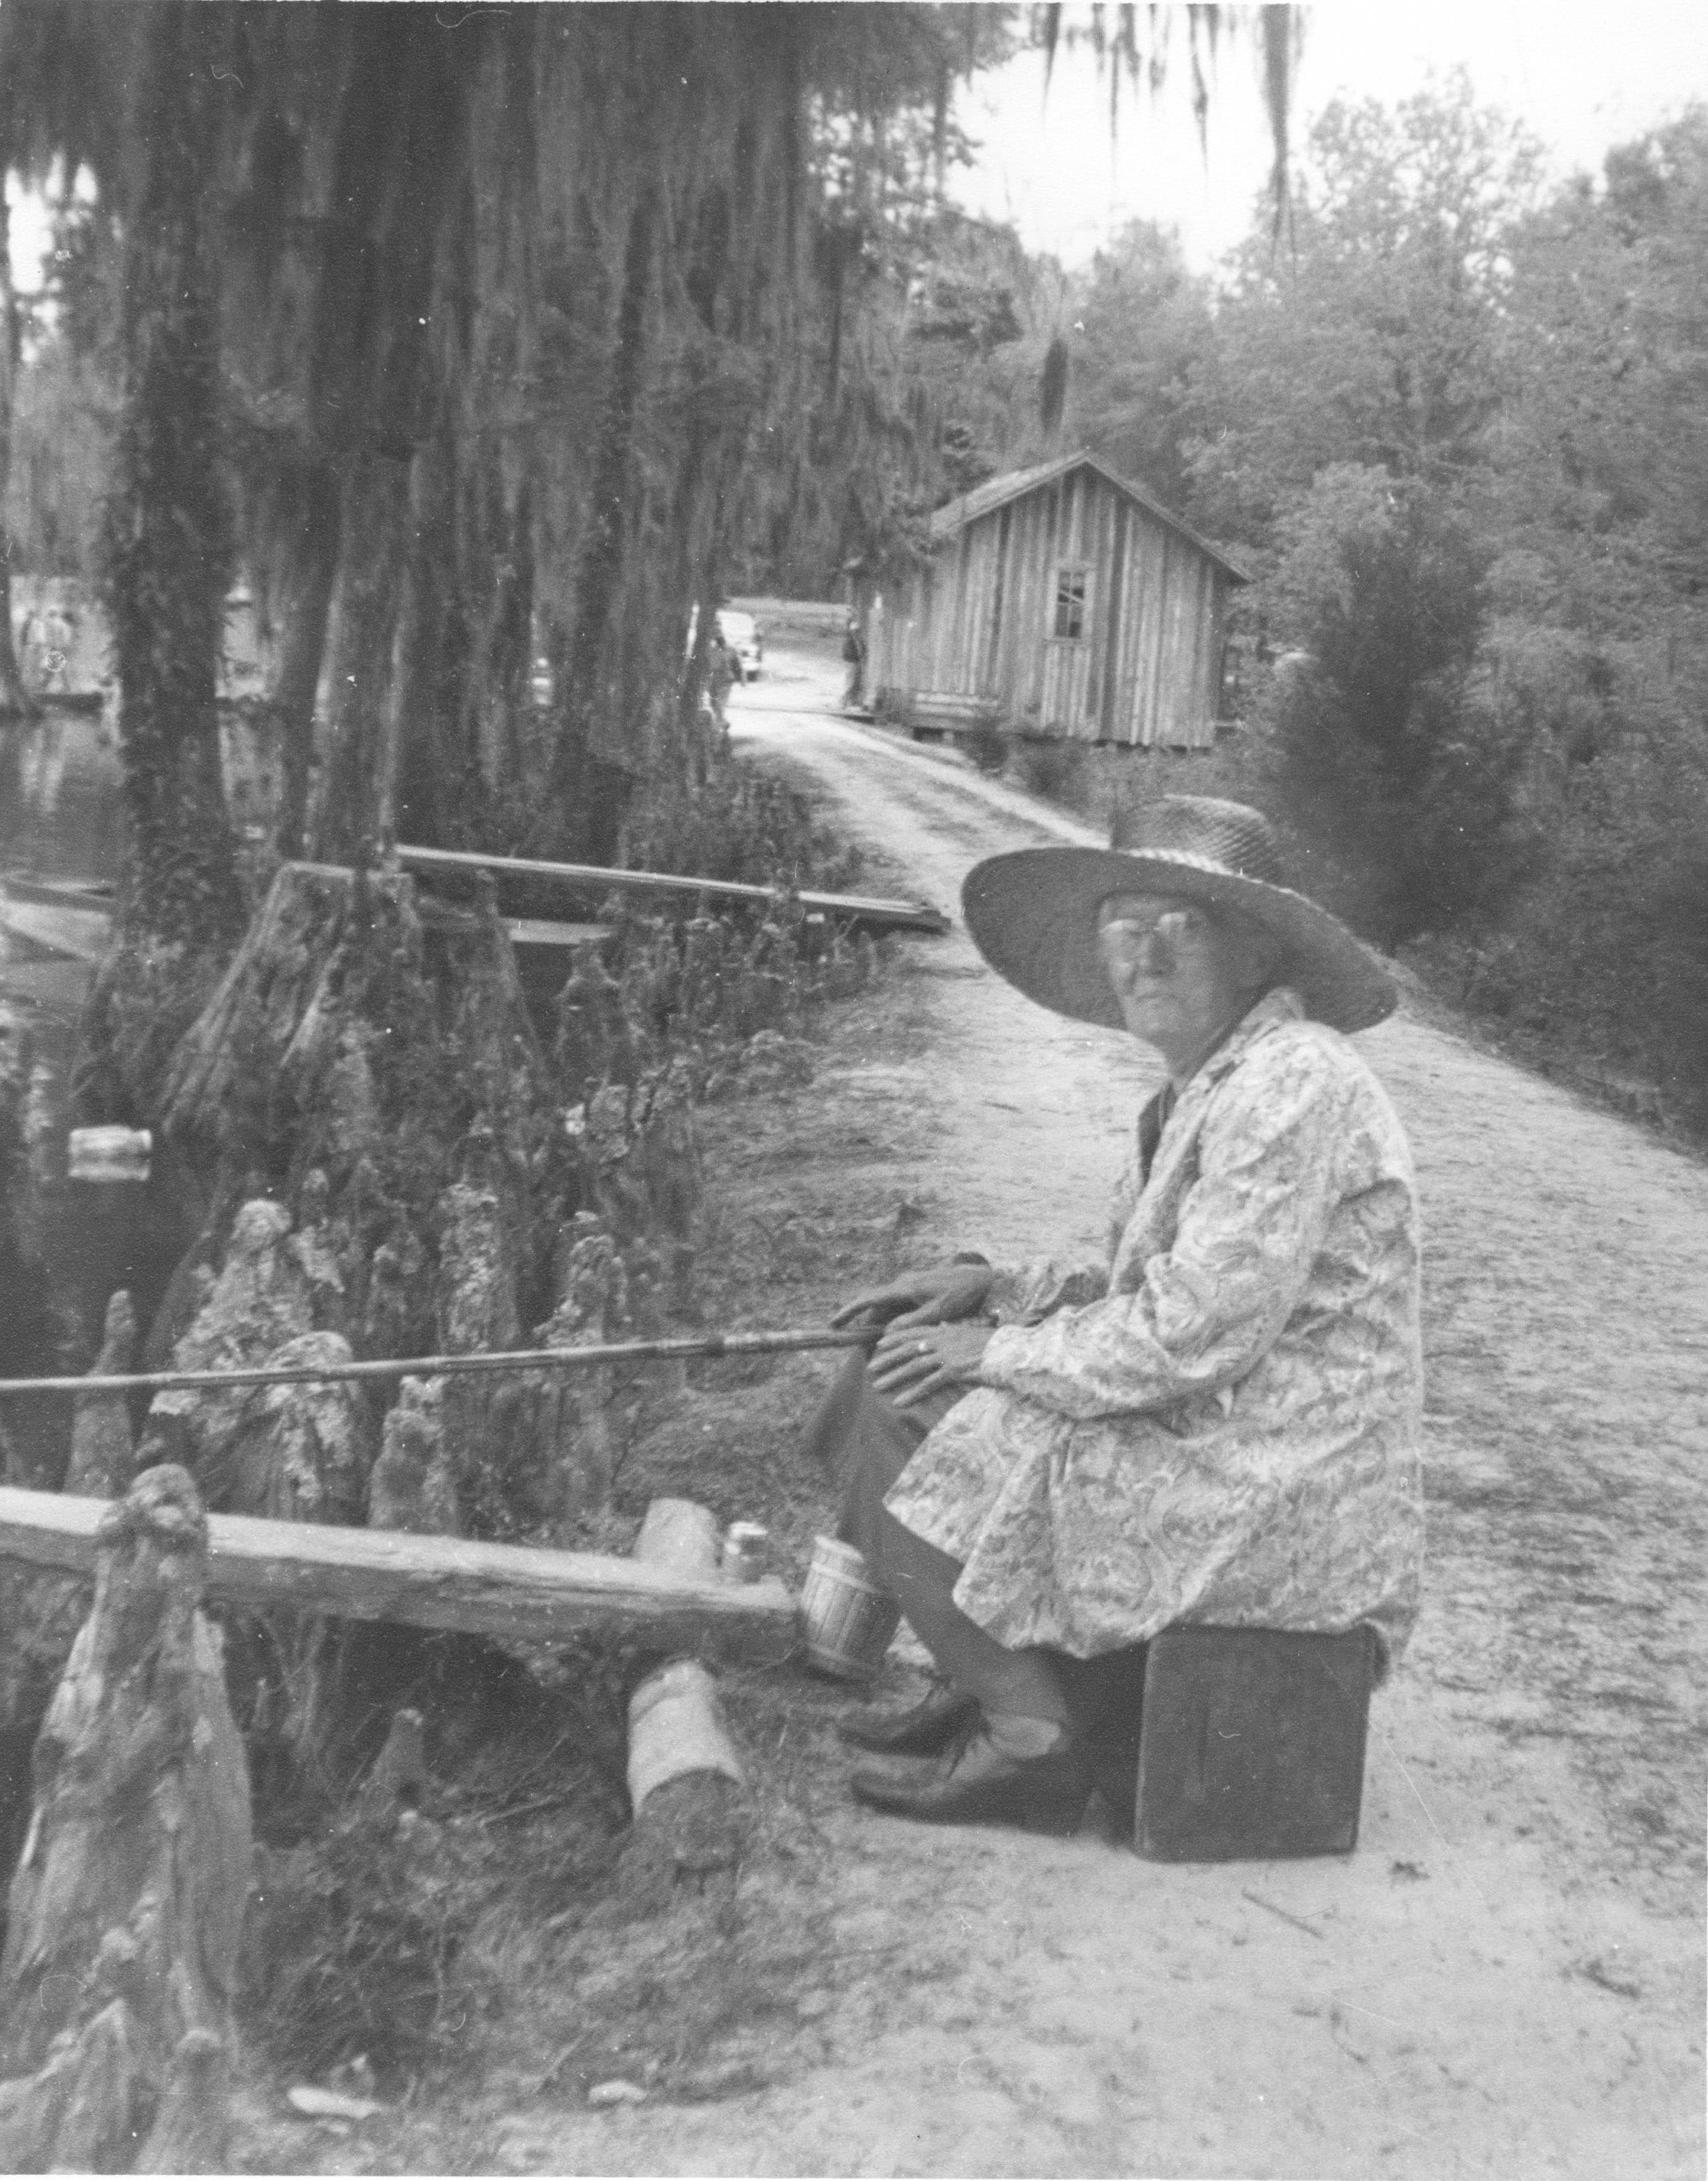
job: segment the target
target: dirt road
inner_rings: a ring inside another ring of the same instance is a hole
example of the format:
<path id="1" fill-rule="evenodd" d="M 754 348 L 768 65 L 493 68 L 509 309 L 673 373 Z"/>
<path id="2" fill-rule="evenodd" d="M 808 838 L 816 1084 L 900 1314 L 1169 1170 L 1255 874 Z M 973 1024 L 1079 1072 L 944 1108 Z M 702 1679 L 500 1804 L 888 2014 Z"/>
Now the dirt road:
<path id="1" fill-rule="evenodd" d="M 1395 1680 L 1375 1700 L 1362 1837 L 1350 1860 L 1196 1869 L 1149 1865 L 1104 1841 L 915 1827 L 835 1808 L 821 1945 L 839 1969 L 819 2065 L 768 2090 L 702 2107 L 636 2107 L 506 2139 L 504 2163 L 582 2171 L 1404 2176 L 1693 2175 L 1702 2172 L 1702 1732 L 1708 1169 L 1406 1012 L 1364 1041 L 1413 1136 L 1428 1220 L 1430 1571 L 1422 1624 Z M 1046 1017 L 987 974 L 960 934 L 907 947 L 922 1031 L 902 1058 L 847 1057 L 820 1082 L 895 1124 L 899 1150 L 884 1179 L 1006 1254 L 1089 1240 L 1147 1073 L 1130 1044 Z M 997 848 L 1088 836 L 1083 828 L 943 754 L 828 717 L 829 674 L 784 654 L 731 710 L 737 746 L 811 787 L 883 873 L 953 908 L 965 869 Z M 906 1967 L 883 1971 L 905 1934 Z"/>

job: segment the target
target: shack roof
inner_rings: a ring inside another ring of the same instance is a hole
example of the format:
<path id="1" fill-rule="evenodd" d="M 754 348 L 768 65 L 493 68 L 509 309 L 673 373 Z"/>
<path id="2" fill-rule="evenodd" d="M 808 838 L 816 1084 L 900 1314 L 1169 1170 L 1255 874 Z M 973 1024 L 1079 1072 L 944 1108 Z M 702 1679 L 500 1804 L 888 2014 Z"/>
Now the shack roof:
<path id="1" fill-rule="evenodd" d="M 981 517 L 1083 467 L 1093 469 L 1106 482 L 1223 568 L 1238 583 L 1253 580 L 1250 571 L 1209 543 L 1132 480 L 1120 476 L 1087 449 L 1082 449 L 1050 461 L 995 477 L 934 511 L 928 519 L 928 535 L 934 544 L 943 542 Z"/>

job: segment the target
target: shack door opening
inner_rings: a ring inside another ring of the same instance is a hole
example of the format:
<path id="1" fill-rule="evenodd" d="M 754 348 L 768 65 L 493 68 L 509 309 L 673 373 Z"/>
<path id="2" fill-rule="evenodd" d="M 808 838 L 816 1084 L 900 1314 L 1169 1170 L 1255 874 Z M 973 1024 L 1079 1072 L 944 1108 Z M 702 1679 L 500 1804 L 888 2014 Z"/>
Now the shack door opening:
<path id="1" fill-rule="evenodd" d="M 1040 725 L 1046 732 L 1088 732 L 1083 721 L 1089 703 L 1094 584 L 1093 570 L 1084 563 L 1061 563 L 1056 569 L 1044 649 L 1044 666 Z"/>

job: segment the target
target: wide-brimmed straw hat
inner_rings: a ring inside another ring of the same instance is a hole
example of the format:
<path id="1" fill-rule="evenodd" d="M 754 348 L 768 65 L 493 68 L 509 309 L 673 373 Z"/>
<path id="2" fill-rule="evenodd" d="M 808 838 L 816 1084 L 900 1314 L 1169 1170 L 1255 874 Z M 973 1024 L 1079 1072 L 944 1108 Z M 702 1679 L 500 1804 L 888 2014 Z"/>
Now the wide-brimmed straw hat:
<path id="1" fill-rule="evenodd" d="M 1125 1026 L 1097 946 L 1097 915 L 1101 902 L 1119 894 L 1165 895 L 1240 912 L 1275 936 L 1283 953 L 1270 980 L 1297 991 L 1309 1015 L 1344 1032 L 1369 1027 L 1390 1014 L 1398 997 L 1392 978 L 1336 917 L 1286 884 L 1281 858 L 1269 820 L 1253 809 L 1216 798 L 1169 796 L 1119 814 L 1109 849 L 1068 847 L 1022 850 L 989 859 L 973 868 L 963 885 L 962 906 L 968 930 L 983 955 L 1006 979 L 1039 1004 L 1080 1021 L 1117 1028 Z"/>

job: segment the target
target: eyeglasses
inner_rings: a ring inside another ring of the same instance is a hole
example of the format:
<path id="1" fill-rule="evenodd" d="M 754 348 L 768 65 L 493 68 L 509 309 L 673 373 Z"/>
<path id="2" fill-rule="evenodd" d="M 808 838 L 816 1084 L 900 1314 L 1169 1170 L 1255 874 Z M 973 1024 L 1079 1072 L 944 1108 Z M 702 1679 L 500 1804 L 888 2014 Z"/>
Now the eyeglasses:
<path id="1" fill-rule="evenodd" d="M 1149 911 L 1137 905 L 1130 911 L 1125 908 L 1099 924 L 1098 945 L 1105 958 L 1116 964 L 1141 963 L 1163 973 L 1171 969 L 1181 948 L 1208 935 L 1210 920 L 1198 908 L 1158 906 Z"/>

